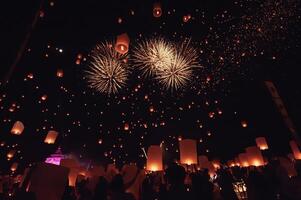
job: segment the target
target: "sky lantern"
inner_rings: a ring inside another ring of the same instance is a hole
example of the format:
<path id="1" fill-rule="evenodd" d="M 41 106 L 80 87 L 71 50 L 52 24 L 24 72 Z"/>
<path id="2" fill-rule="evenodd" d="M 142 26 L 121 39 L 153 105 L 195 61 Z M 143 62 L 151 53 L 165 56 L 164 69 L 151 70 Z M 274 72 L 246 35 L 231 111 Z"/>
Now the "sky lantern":
<path id="1" fill-rule="evenodd" d="M 162 150 L 160 146 L 156 145 L 153 145 L 149 147 L 147 153 L 147 164 L 146 169 L 150 171 L 162 171 L 163 169 L 163 159 Z"/>
<path id="2" fill-rule="evenodd" d="M 297 144 L 294 140 L 291 140 L 290 142 L 290 146 L 293 153 L 295 159 L 297 160 L 301 160 L 301 153 L 299 148 Z"/>
<path id="3" fill-rule="evenodd" d="M 191 19 L 191 15 L 189 13 L 188 15 L 184 15 L 183 18 L 183 22 L 185 22 L 185 23 L 189 21 Z"/>
<path id="4" fill-rule="evenodd" d="M 239 163 L 240 161 L 240 166 L 244 167 L 248 167 L 250 165 L 248 161 L 248 158 L 247 153 L 241 153 L 238 155 Z"/>
<path id="5" fill-rule="evenodd" d="M 161 17 L 162 14 L 162 10 L 161 3 L 157 2 L 155 4 L 154 2 L 153 11 L 153 16 L 157 18 Z"/>
<path id="6" fill-rule="evenodd" d="M 259 146 L 260 150 L 267 150 L 268 149 L 268 145 L 265 138 L 263 137 L 258 137 L 257 139 L 256 137 L 256 142 L 258 148 Z"/>
<path id="7" fill-rule="evenodd" d="M 196 141 L 191 139 L 184 139 L 180 141 L 179 140 L 180 152 L 180 160 L 181 164 L 185 164 L 189 165 L 193 164 L 197 164 L 197 150 Z"/>
<path id="8" fill-rule="evenodd" d="M 220 169 L 221 165 L 220 161 L 218 160 L 213 160 L 212 163 L 214 167 L 216 170 L 219 169 Z"/>
<path id="9" fill-rule="evenodd" d="M 129 44 L 130 40 L 127 33 L 123 33 L 123 34 L 118 35 L 116 40 L 115 49 L 118 53 L 123 54 L 127 53 L 129 49 Z"/>
<path id="10" fill-rule="evenodd" d="M 13 172 L 15 172 L 16 171 L 18 167 L 18 163 L 16 162 L 14 162 L 11 166 L 10 170 Z"/>
<path id="11" fill-rule="evenodd" d="M 129 130 L 129 125 L 130 124 L 126 123 L 124 125 L 124 130 L 127 131 Z"/>
<path id="12" fill-rule="evenodd" d="M 231 160 L 227 161 L 228 168 L 229 167 L 234 167 L 235 166 L 235 162 L 232 160 Z"/>
<path id="13" fill-rule="evenodd" d="M 57 69 L 56 75 L 58 78 L 62 78 L 64 76 L 64 72 L 63 69 Z"/>
<path id="14" fill-rule="evenodd" d="M 154 107 L 152 106 L 150 106 L 149 109 L 150 112 L 154 112 Z"/>
<path id="15" fill-rule="evenodd" d="M 24 130 L 24 126 L 22 122 L 20 121 L 16 121 L 13 126 L 11 130 L 11 133 L 17 135 L 21 135 Z"/>
<path id="16" fill-rule="evenodd" d="M 241 122 L 241 126 L 244 128 L 247 128 L 248 126 L 248 122 L 246 120 L 242 120 Z"/>
<path id="17" fill-rule="evenodd" d="M 47 99 L 47 95 L 45 93 L 41 98 L 41 100 L 46 101 Z"/>
<path id="18" fill-rule="evenodd" d="M 47 135 L 44 141 L 44 143 L 50 144 L 54 144 L 58 135 L 58 132 L 51 130 L 50 130 Z"/>
<path id="19" fill-rule="evenodd" d="M 13 158 L 16 152 L 16 150 L 10 150 L 7 154 L 7 159 L 10 160 Z"/>
<path id="20" fill-rule="evenodd" d="M 256 167 L 259 166 L 263 166 L 264 164 L 264 160 L 262 154 L 260 150 L 257 146 L 250 146 L 252 147 L 248 147 L 246 148 L 246 152 L 248 159 L 249 165 L 256 166 Z"/>
<path id="21" fill-rule="evenodd" d="M 61 159 L 60 164 L 62 166 L 69 168 L 70 171 L 69 172 L 68 178 L 69 182 L 69 186 L 73 186 L 73 188 L 76 184 L 76 180 L 78 176 L 80 170 L 80 166 L 77 160 L 69 158 L 65 158 L 67 159 Z"/>

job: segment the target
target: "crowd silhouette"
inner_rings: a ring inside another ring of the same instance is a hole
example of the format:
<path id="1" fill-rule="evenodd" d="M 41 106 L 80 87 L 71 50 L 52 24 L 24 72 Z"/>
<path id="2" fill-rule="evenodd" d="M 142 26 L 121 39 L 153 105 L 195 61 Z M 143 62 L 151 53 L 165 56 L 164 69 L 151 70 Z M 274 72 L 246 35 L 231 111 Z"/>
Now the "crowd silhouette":
<path id="1" fill-rule="evenodd" d="M 164 172 L 158 172 L 147 174 L 140 186 L 139 198 L 128 192 L 122 174 L 116 174 L 110 182 L 104 177 L 99 177 L 96 185 L 94 191 L 88 188 L 89 179 L 78 181 L 75 187 L 67 186 L 61 200 L 170 200 L 174 199 L 185 200 L 236 200 L 240 199 L 257 200 L 301 200 L 301 168 L 299 164 L 296 164 L 296 171 L 298 172 L 296 176 L 290 177 L 287 171 L 280 164 L 278 160 L 274 160 L 262 167 L 257 167 L 241 168 L 237 167 L 229 168 L 222 168 L 217 171 L 215 176 L 210 176 L 208 170 L 193 170 L 189 171 L 182 166 L 174 163 L 170 165 Z M 36 199 L 34 194 L 18 188 L 16 188 L 15 193 L 8 195 L 8 190 L 4 185 L 2 189 L 3 191 L 0 197 L 0 200 L 16 199 L 17 200 L 21 199 L 32 200 Z M 247 191 L 241 191 L 246 193 L 244 198 L 238 196 L 233 188 L 233 184 L 238 181 L 243 181 Z"/>

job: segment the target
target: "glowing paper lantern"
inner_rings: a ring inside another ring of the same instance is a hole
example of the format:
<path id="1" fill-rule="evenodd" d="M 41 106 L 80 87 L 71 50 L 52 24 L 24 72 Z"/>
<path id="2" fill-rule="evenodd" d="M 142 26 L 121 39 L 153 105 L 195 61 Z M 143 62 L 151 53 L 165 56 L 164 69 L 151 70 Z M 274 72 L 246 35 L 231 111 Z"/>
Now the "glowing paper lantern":
<path id="1" fill-rule="evenodd" d="M 268 149 L 268 145 L 265 138 L 263 137 L 258 137 L 257 139 L 256 137 L 256 142 L 258 148 L 259 146 L 260 150 L 267 150 Z"/>
<path id="2" fill-rule="evenodd" d="M 130 40 L 127 34 L 128 33 L 124 33 L 122 34 L 117 36 L 116 44 L 115 45 L 115 49 L 118 53 L 123 54 L 127 53 L 129 49 L 129 44 Z"/>
<path id="3" fill-rule="evenodd" d="M 163 169 L 163 161 L 162 150 L 160 146 L 157 146 L 153 145 L 149 147 L 147 153 L 147 170 L 152 171 L 162 171 Z"/>
<path id="4" fill-rule="evenodd" d="M 191 19 L 191 15 L 189 14 L 184 16 L 183 17 L 183 22 L 185 22 L 185 23 L 189 21 Z"/>
<path id="5" fill-rule="evenodd" d="M 293 153 L 295 159 L 297 160 L 301 160 L 301 153 L 299 148 L 297 144 L 294 140 L 291 140 L 290 142 L 290 146 Z"/>
<path id="6" fill-rule="evenodd" d="M 197 164 L 197 150 L 196 141 L 194 140 L 188 139 L 184 139 L 180 141 L 179 140 L 180 152 L 180 160 L 181 164 L 185 164 L 189 165 L 193 164 Z"/>
<path id="7" fill-rule="evenodd" d="M 246 153 L 242 153 L 238 155 L 239 163 L 240 161 L 240 166 L 244 167 L 248 167 L 249 166 L 248 157 Z"/>
<path id="8" fill-rule="evenodd" d="M 229 167 L 235 167 L 235 162 L 232 160 L 231 160 L 227 161 L 228 168 Z"/>
<path id="9" fill-rule="evenodd" d="M 66 167 L 70 169 L 68 177 L 69 182 L 69 186 L 75 186 L 76 184 L 76 180 L 78 176 L 80 170 L 79 168 L 80 166 L 78 162 L 76 161 L 78 160 L 72 159 L 63 159 L 60 161 L 60 165 Z"/>
<path id="10" fill-rule="evenodd" d="M 157 2 L 155 4 L 154 2 L 153 11 L 153 16 L 157 18 L 160 17 L 161 17 L 162 13 L 162 11 L 161 4 Z"/>
<path id="11" fill-rule="evenodd" d="M 124 125 L 124 130 L 127 131 L 129 130 L 129 125 L 130 124 L 126 123 Z"/>
<path id="12" fill-rule="evenodd" d="M 49 131 L 44 141 L 44 143 L 50 144 L 54 144 L 58 135 L 58 132 L 52 130 L 50 131 Z"/>
<path id="13" fill-rule="evenodd" d="M 253 146 L 251 147 L 247 147 L 246 150 L 247 155 L 248 159 L 249 165 L 254 166 L 263 166 L 264 164 L 264 160 L 262 154 L 260 150 L 257 146 Z"/>
<path id="14" fill-rule="evenodd" d="M 7 154 L 7 159 L 9 160 L 13 158 L 15 154 L 16 150 L 10 150 Z"/>
<path id="15" fill-rule="evenodd" d="M 212 163 L 208 160 L 207 156 L 203 155 L 202 155 L 198 157 L 199 165 L 201 169 L 208 169 L 209 173 L 209 174 L 212 178 L 215 174 L 215 169 Z"/>
<path id="16" fill-rule="evenodd" d="M 57 77 L 62 78 L 64 76 L 64 72 L 63 69 L 58 69 L 56 75 Z"/>
<path id="17" fill-rule="evenodd" d="M 246 120 L 242 120 L 244 121 L 241 121 L 241 126 L 244 128 L 248 127 L 248 124 Z"/>
<path id="18" fill-rule="evenodd" d="M 18 162 L 17 164 L 16 162 L 12 164 L 10 169 L 13 173 L 14 172 L 16 171 L 18 167 Z"/>
<path id="19" fill-rule="evenodd" d="M 22 122 L 20 121 L 16 121 L 13 126 L 11 130 L 11 133 L 17 135 L 21 135 L 24 130 L 24 126 Z"/>
<path id="20" fill-rule="evenodd" d="M 216 170 L 219 169 L 220 169 L 221 164 L 219 160 L 213 160 L 212 163 L 213 165 Z"/>

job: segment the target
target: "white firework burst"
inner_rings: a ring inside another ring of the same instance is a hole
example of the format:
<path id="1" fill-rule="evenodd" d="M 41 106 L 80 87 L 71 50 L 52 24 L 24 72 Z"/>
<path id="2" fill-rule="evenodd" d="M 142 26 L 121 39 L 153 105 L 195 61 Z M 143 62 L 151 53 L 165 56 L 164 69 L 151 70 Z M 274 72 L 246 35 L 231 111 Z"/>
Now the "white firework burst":
<path id="1" fill-rule="evenodd" d="M 170 62 L 163 68 L 159 68 L 156 73 L 156 78 L 160 84 L 162 84 L 164 88 L 173 91 L 173 90 L 177 90 L 184 87 L 185 86 L 192 80 L 193 74 L 194 69 L 197 67 L 198 63 L 198 55 L 196 49 L 191 46 L 190 41 L 190 40 L 183 42 L 179 44 L 174 44 L 174 49 L 172 57 Z"/>
<path id="2" fill-rule="evenodd" d="M 126 62 L 127 55 L 122 55 L 116 52 L 112 45 L 113 43 L 106 42 L 98 45 L 92 50 L 91 55 L 91 59 L 90 63 L 89 68 L 86 72 L 85 77 L 90 87 L 102 93 L 111 94 L 115 94 L 116 93 L 125 86 L 128 79 L 128 70 Z"/>
<path id="3" fill-rule="evenodd" d="M 171 62 L 174 55 L 174 49 L 172 43 L 160 37 L 158 38 L 154 38 L 147 40 L 145 40 L 138 44 L 138 45 L 134 47 L 132 57 L 133 65 L 138 67 L 142 70 L 144 75 L 146 76 L 150 76 L 155 75 L 158 71 L 163 69 L 167 67 Z"/>

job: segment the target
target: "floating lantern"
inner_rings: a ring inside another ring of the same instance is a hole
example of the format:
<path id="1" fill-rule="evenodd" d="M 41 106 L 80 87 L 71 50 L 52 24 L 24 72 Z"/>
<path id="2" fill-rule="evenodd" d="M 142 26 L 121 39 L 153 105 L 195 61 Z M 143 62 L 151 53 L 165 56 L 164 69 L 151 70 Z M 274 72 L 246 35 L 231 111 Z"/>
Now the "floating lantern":
<path id="1" fill-rule="evenodd" d="M 69 186 L 73 186 L 73 188 L 76 184 L 76 180 L 78 176 L 80 169 L 79 170 L 80 166 L 76 159 L 72 159 L 68 158 L 70 159 L 61 159 L 60 164 L 62 166 L 69 168 L 70 171 L 69 172 L 68 178 L 69 182 Z"/>
<path id="2" fill-rule="evenodd" d="M 22 122 L 20 121 L 16 121 L 13 126 L 11 130 L 11 133 L 17 135 L 21 135 L 24 130 L 24 126 Z"/>
<path id="3" fill-rule="evenodd" d="M 213 165 L 216 170 L 219 169 L 220 169 L 221 164 L 219 160 L 213 160 L 212 163 Z"/>
<path id="4" fill-rule="evenodd" d="M 197 150 L 196 141 L 194 140 L 188 139 L 184 139 L 180 141 L 179 140 L 180 152 L 180 160 L 181 164 L 185 164 L 189 165 L 193 164 L 197 164 Z"/>
<path id="5" fill-rule="evenodd" d="M 57 69 L 57 71 L 56 76 L 60 78 L 62 78 L 64 76 L 64 72 L 63 69 Z"/>
<path id="6" fill-rule="evenodd" d="M 229 160 L 228 162 L 227 160 L 227 166 L 230 167 L 235 167 L 235 162 L 233 160 Z"/>
<path id="7" fill-rule="evenodd" d="M 290 146 L 293 153 L 295 159 L 297 160 L 301 160 L 301 153 L 299 148 L 297 144 L 294 140 L 291 140 L 290 142 Z"/>
<path id="8" fill-rule="evenodd" d="M 241 121 L 241 125 L 243 128 L 247 128 L 248 126 L 248 124 L 246 120 L 242 120 L 244 121 Z"/>
<path id="9" fill-rule="evenodd" d="M 240 161 L 240 166 L 244 167 L 248 167 L 249 166 L 248 157 L 246 153 L 242 153 L 238 155 L 239 163 Z"/>
<path id="10" fill-rule="evenodd" d="M 149 109 L 150 112 L 154 112 L 154 107 L 152 106 L 150 106 Z"/>
<path id="11" fill-rule="evenodd" d="M 153 145 L 149 147 L 147 153 L 147 165 L 146 169 L 150 171 L 162 171 L 163 169 L 163 161 L 162 150 L 160 146 Z"/>
<path id="12" fill-rule="evenodd" d="M 129 49 L 129 44 L 130 40 L 127 34 L 128 33 L 124 33 L 122 34 L 117 36 L 115 47 L 115 49 L 118 53 L 123 54 L 127 53 Z"/>
<path id="13" fill-rule="evenodd" d="M 7 159 L 9 160 L 13 158 L 15 154 L 16 150 L 10 150 L 7 154 Z"/>
<path id="14" fill-rule="evenodd" d="M 185 23 L 189 21 L 191 19 L 191 15 L 189 13 L 188 15 L 184 15 L 183 18 L 183 22 L 185 22 Z"/>
<path id="15" fill-rule="evenodd" d="M 265 138 L 263 137 L 258 137 L 257 139 L 256 137 L 256 142 L 258 148 L 259 146 L 260 150 L 267 150 L 268 149 L 268 145 Z"/>
<path id="16" fill-rule="evenodd" d="M 246 152 L 248 159 L 248 161 L 249 165 L 254 166 L 263 166 L 264 164 L 264 160 L 260 150 L 257 146 L 251 146 L 253 147 L 248 147 L 246 148 Z"/>
<path id="17" fill-rule="evenodd" d="M 124 130 L 127 131 L 129 130 L 129 125 L 130 124 L 126 123 L 124 125 Z"/>
<path id="18" fill-rule="evenodd" d="M 162 11 L 161 4 L 159 2 L 155 2 L 157 3 L 154 3 L 153 10 L 153 16 L 157 18 L 161 17 L 162 13 Z"/>
<path id="19" fill-rule="evenodd" d="M 49 131 L 44 141 L 44 143 L 50 144 L 54 144 L 58 135 L 58 132 L 52 130 L 50 131 Z"/>
<path id="20" fill-rule="evenodd" d="M 46 101 L 47 99 L 47 95 L 46 94 L 42 96 L 41 99 L 41 100 Z"/>
<path id="21" fill-rule="evenodd" d="M 12 164 L 10 169 L 13 173 L 14 172 L 16 171 L 18 167 L 18 162 L 17 164 L 16 162 Z"/>

